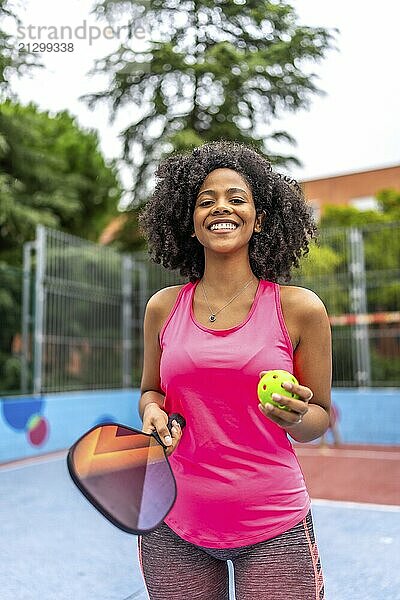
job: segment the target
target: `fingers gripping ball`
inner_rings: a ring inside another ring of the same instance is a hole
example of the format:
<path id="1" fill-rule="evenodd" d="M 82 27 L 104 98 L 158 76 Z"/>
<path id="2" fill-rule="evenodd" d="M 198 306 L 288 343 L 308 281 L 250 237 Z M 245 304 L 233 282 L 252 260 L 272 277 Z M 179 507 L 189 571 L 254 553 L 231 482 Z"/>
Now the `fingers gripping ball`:
<path id="1" fill-rule="evenodd" d="M 284 389 L 281 385 L 284 381 L 289 381 L 298 386 L 298 380 L 290 373 L 284 370 L 270 370 L 263 375 L 258 384 L 258 398 L 263 405 L 269 403 L 283 410 L 291 410 L 286 406 L 278 403 L 271 398 L 272 394 L 276 393 L 286 397 L 298 399 L 300 397 L 289 391 Z"/>

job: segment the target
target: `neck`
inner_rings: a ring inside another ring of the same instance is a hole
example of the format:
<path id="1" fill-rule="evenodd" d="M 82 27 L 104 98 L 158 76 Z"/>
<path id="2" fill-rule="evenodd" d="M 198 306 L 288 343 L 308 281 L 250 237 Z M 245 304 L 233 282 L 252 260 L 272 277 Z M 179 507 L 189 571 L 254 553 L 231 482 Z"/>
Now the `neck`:
<path id="1" fill-rule="evenodd" d="M 210 260 L 205 256 L 205 268 L 202 280 L 207 289 L 213 292 L 220 297 L 228 297 L 236 292 L 249 281 L 253 279 L 255 284 L 258 280 L 253 273 L 250 266 L 249 260 L 244 261 L 242 257 L 237 257 L 229 255 L 220 255 Z"/>

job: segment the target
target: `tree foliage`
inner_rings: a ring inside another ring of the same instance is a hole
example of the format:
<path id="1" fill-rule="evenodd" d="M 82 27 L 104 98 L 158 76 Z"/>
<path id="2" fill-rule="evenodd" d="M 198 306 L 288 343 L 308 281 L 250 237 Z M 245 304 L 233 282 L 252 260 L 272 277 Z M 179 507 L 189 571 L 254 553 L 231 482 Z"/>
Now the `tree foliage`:
<path id="1" fill-rule="evenodd" d="M 22 106 L 7 99 L 0 106 L 0 134 L 2 141 L 0 148 L 0 259 L 17 265 L 21 260 L 21 246 L 25 241 L 34 239 L 36 224 L 41 224 L 60 229 L 88 239 L 96 240 L 103 228 L 116 212 L 121 191 L 117 177 L 115 164 L 107 165 L 98 147 L 99 141 L 96 132 L 81 130 L 71 115 L 66 110 L 53 116 L 45 111 L 39 111 L 35 105 Z"/>
<path id="2" fill-rule="evenodd" d="M 349 206 L 331 206 L 326 208 L 320 223 L 321 233 L 319 247 L 312 247 L 308 256 L 303 262 L 298 283 L 316 291 L 325 303 L 330 315 L 355 312 L 352 303 L 352 293 L 365 289 L 367 313 L 400 311 L 400 191 L 387 189 L 377 193 L 378 209 L 373 211 L 361 211 Z M 398 357 L 398 323 L 376 323 L 368 326 L 371 377 L 372 385 L 398 385 L 400 373 L 400 361 Z M 354 343 L 357 335 L 352 325 L 333 327 L 334 380 L 340 385 L 357 385 Z M 351 234 L 355 227 L 361 235 L 356 236 L 359 258 L 363 256 L 364 272 L 352 264 Z"/>
<path id="3" fill-rule="evenodd" d="M 37 56 L 25 50 L 20 50 L 10 34 L 2 28 L 0 28 L 0 100 L 11 94 L 9 82 L 9 78 L 11 74 L 24 74 L 33 67 L 40 66 Z M 19 24 L 19 20 L 15 14 L 9 0 L 0 0 L 0 21 L 9 20 L 15 24 Z"/>
<path id="4" fill-rule="evenodd" d="M 0 29 L 0 323 L 0 390 L 20 391 L 20 351 L 22 272 L 18 266 L 22 261 L 22 245 L 25 241 L 34 239 L 36 224 L 42 224 L 61 229 L 91 239 L 96 239 L 106 224 L 117 211 L 117 206 L 121 193 L 114 163 L 107 165 L 100 152 L 97 135 L 93 132 L 80 129 L 72 116 L 66 111 L 51 116 L 49 112 L 40 111 L 32 104 L 23 107 L 16 101 L 9 84 L 11 74 L 25 74 L 33 66 L 38 66 L 37 55 L 19 51 L 10 34 L 5 31 L 6 24 L 20 24 L 8 0 L 0 0 L 0 18 L 2 22 Z"/>
<path id="5" fill-rule="evenodd" d="M 20 377 L 21 361 L 19 353 L 15 348 L 15 344 L 16 338 L 20 340 L 20 336 L 16 335 L 21 329 L 21 308 L 22 288 L 23 278 L 21 269 L 11 267 L 1 262 L 0 263 L 0 370 L 0 394 L 5 391 L 10 392 L 14 390 L 20 390 Z"/>
<path id="6" fill-rule="evenodd" d="M 270 146 L 272 140 L 294 141 L 287 132 L 273 130 L 272 121 L 284 111 L 294 111 L 308 106 L 311 96 L 319 91 L 315 83 L 316 75 L 305 71 L 305 65 L 321 59 L 332 45 L 333 33 L 321 27 L 312 28 L 298 24 L 295 10 L 284 1 L 254 0 L 239 1 L 225 0 L 148 0 L 144 2 L 133 0 L 105 0 L 96 7 L 97 13 L 110 20 L 130 17 L 131 35 L 114 53 L 97 62 L 95 71 L 110 74 L 111 82 L 107 89 L 87 97 L 91 107 L 103 99 L 111 104 L 113 116 L 123 107 L 131 107 L 132 121 L 123 132 L 125 160 L 134 166 L 134 204 L 138 205 L 146 200 L 155 163 L 174 150 L 179 151 L 190 149 L 202 143 L 223 138 L 251 144 L 278 163 L 297 161 L 293 156 L 273 155 Z M 134 36 L 135 26 L 141 18 L 150 32 L 147 51 L 139 50 Z"/>
<path id="7" fill-rule="evenodd" d="M 314 281 L 314 285 L 321 285 L 320 292 L 332 314 L 352 312 L 352 308 L 349 295 L 349 287 L 352 283 L 350 237 L 350 228 L 357 228 L 361 231 L 360 252 L 363 256 L 366 282 L 368 312 L 392 311 L 399 310 L 400 300 L 400 192 L 393 189 L 386 189 L 377 193 L 378 209 L 363 211 L 351 206 L 326 206 L 320 222 L 321 237 L 320 246 L 313 249 L 302 265 L 302 276 Z"/>

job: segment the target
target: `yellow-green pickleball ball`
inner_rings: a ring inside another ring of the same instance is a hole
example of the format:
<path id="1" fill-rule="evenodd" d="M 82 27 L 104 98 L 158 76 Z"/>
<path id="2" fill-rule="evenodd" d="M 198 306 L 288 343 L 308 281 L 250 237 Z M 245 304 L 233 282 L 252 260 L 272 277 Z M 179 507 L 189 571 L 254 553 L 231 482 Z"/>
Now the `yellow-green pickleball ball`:
<path id="1" fill-rule="evenodd" d="M 272 398 L 272 394 L 276 393 L 286 397 L 298 399 L 300 397 L 280 386 L 284 381 L 289 381 L 298 386 L 298 380 L 290 373 L 284 370 L 270 370 L 265 373 L 259 381 L 257 391 L 260 402 L 264 405 L 269 403 L 283 410 L 291 410 L 286 406 L 275 402 Z"/>

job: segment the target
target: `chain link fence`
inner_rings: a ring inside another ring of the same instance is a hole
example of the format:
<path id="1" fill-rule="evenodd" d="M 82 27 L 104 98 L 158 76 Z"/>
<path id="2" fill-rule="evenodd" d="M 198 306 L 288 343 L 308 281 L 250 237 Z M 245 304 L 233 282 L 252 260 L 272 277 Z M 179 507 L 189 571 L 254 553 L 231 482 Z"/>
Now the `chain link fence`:
<path id="1" fill-rule="evenodd" d="M 335 386 L 342 387 L 398 386 L 400 380 L 400 231 L 398 223 L 368 225 L 357 228 L 337 228 L 325 230 L 321 233 L 318 251 L 310 253 L 310 258 L 305 260 L 300 277 L 294 277 L 294 283 L 311 289 L 319 295 L 325 304 L 331 319 L 333 346 L 333 380 Z"/>
<path id="2" fill-rule="evenodd" d="M 0 393 L 42 392 L 129 387 L 138 385 L 141 377 L 143 345 L 142 324 L 145 305 L 149 297 L 160 288 L 184 282 L 178 273 L 170 272 L 149 261 L 145 254 L 122 255 L 109 248 L 59 232 L 39 227 L 36 241 L 24 245 L 24 270 L 0 266 Z M 322 231 L 318 248 L 313 247 L 291 283 L 312 289 L 320 296 L 326 306 L 331 319 L 333 342 L 333 384 L 340 387 L 400 386 L 400 236 L 398 223 L 354 228 L 338 228 Z"/>
<path id="3" fill-rule="evenodd" d="M 22 313 L 22 302 L 23 273 L 22 269 L 11 267 L 0 263 L 0 392 L 11 393 L 20 393 L 27 392 L 30 386 L 21 387 L 21 367 L 22 345 L 21 327 Z"/>

